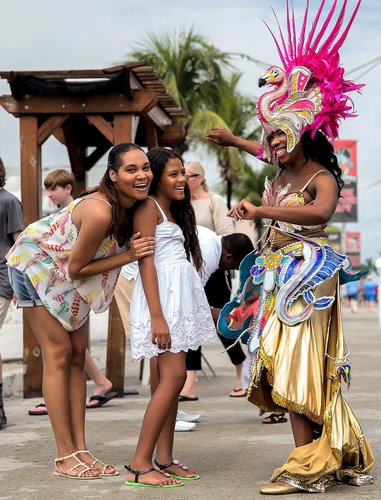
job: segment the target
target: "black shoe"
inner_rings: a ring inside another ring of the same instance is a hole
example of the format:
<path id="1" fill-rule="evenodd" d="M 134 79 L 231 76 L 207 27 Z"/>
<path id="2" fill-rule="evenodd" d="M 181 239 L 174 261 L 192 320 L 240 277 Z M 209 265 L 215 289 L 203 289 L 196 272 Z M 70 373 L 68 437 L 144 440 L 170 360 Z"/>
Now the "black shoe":
<path id="1" fill-rule="evenodd" d="M 7 417 L 5 415 L 3 407 L 0 407 L 0 429 L 2 429 L 7 423 Z"/>

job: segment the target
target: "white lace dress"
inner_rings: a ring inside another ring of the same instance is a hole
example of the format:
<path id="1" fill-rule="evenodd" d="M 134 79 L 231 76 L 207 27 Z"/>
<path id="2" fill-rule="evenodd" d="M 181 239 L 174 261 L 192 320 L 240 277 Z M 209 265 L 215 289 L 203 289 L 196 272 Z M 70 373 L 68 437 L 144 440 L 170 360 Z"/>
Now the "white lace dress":
<path id="1" fill-rule="evenodd" d="M 157 272 L 161 307 L 171 335 L 171 352 L 195 350 L 205 342 L 214 342 L 216 338 L 216 333 L 210 310 L 200 278 L 194 266 L 187 260 L 184 245 L 184 237 L 182 231 L 178 225 L 169 221 L 155 200 L 163 217 L 163 222 L 157 226 L 155 237 L 156 237 L 155 264 Z M 151 319 L 140 275 L 139 274 L 134 287 L 131 300 L 131 352 L 133 360 L 139 360 L 146 357 L 150 358 L 164 352 L 152 343 Z"/>

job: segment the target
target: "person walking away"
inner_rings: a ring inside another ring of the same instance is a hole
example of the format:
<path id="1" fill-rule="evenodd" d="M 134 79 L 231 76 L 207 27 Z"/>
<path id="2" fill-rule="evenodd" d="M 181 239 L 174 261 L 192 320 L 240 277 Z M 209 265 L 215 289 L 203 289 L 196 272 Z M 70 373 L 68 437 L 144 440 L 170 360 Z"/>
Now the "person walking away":
<path id="1" fill-rule="evenodd" d="M 4 188 L 6 180 L 6 171 L 2 160 L 0 157 L 0 330 L 2 329 L 9 306 L 14 296 L 8 277 L 7 266 L 5 256 L 13 244 L 24 227 L 21 203 L 16 197 Z M 5 414 L 3 398 L 3 386 L 2 363 L 1 352 L 0 355 L 0 430 L 7 424 L 7 418 Z"/>
<path id="2" fill-rule="evenodd" d="M 223 198 L 217 194 L 210 194 L 208 185 L 206 181 L 204 168 L 199 161 L 191 161 L 185 164 L 187 179 L 191 195 L 191 201 L 195 212 L 197 225 L 213 230 L 218 236 L 226 236 L 234 233 L 234 225 L 232 220 L 225 217 L 228 209 Z M 220 308 L 230 300 L 231 286 L 230 271 L 219 268 L 211 275 L 205 286 L 205 290 L 210 306 Z M 187 379 L 180 397 L 183 402 L 197 400 L 197 370 L 201 370 L 201 347 L 196 351 L 189 351 L 186 356 L 187 370 Z M 235 369 L 235 381 L 233 385 L 233 389 L 230 393 L 230 397 L 240 397 L 244 395 L 241 385 L 241 376 L 243 363 L 245 359 L 245 355 L 240 345 L 238 344 L 226 351 Z M 217 333 L 225 349 L 232 345 L 231 341 Z"/>

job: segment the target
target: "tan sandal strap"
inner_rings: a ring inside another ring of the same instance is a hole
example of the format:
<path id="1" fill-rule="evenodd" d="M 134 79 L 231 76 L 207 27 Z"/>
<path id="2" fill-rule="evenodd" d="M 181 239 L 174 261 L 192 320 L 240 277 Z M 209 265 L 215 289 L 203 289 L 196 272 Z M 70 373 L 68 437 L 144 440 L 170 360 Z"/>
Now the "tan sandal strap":
<path id="1" fill-rule="evenodd" d="M 71 454 L 66 456 L 62 457 L 55 458 L 55 463 L 60 462 L 66 460 L 70 458 L 74 458 L 77 459 L 76 454 L 78 452 L 75 452 Z"/>
<path id="2" fill-rule="evenodd" d="M 91 467 L 86 466 L 86 464 L 82 464 L 85 468 L 84 470 L 79 473 L 77 477 L 82 477 L 82 475 L 89 471 L 93 470 L 93 471 L 95 470 Z"/>

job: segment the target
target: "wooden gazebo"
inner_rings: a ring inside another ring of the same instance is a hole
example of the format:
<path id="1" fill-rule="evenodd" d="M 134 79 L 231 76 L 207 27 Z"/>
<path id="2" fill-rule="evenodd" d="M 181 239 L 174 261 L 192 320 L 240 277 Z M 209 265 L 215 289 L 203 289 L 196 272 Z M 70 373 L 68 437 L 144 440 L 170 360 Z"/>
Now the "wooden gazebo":
<path id="1" fill-rule="evenodd" d="M 162 82 L 151 67 L 140 61 L 121 66 L 94 70 L 0 72 L 0 77 L 8 80 L 13 95 L 0 96 L 0 105 L 20 120 L 21 186 L 22 205 L 26 225 L 41 217 L 42 184 L 41 161 L 41 146 L 52 135 L 67 148 L 70 164 L 77 182 L 77 191 L 82 192 L 85 187 L 86 172 L 115 144 L 132 141 L 149 148 L 156 146 L 173 146 L 183 142 L 185 134 L 184 122 L 186 117 L 184 112 L 167 92 Z M 107 373 L 119 395 L 123 396 L 125 339 L 123 329 L 115 301 L 110 306 L 107 354 Z M 41 395 L 41 352 L 27 321 L 24 317 L 24 397 L 33 397 Z"/>

